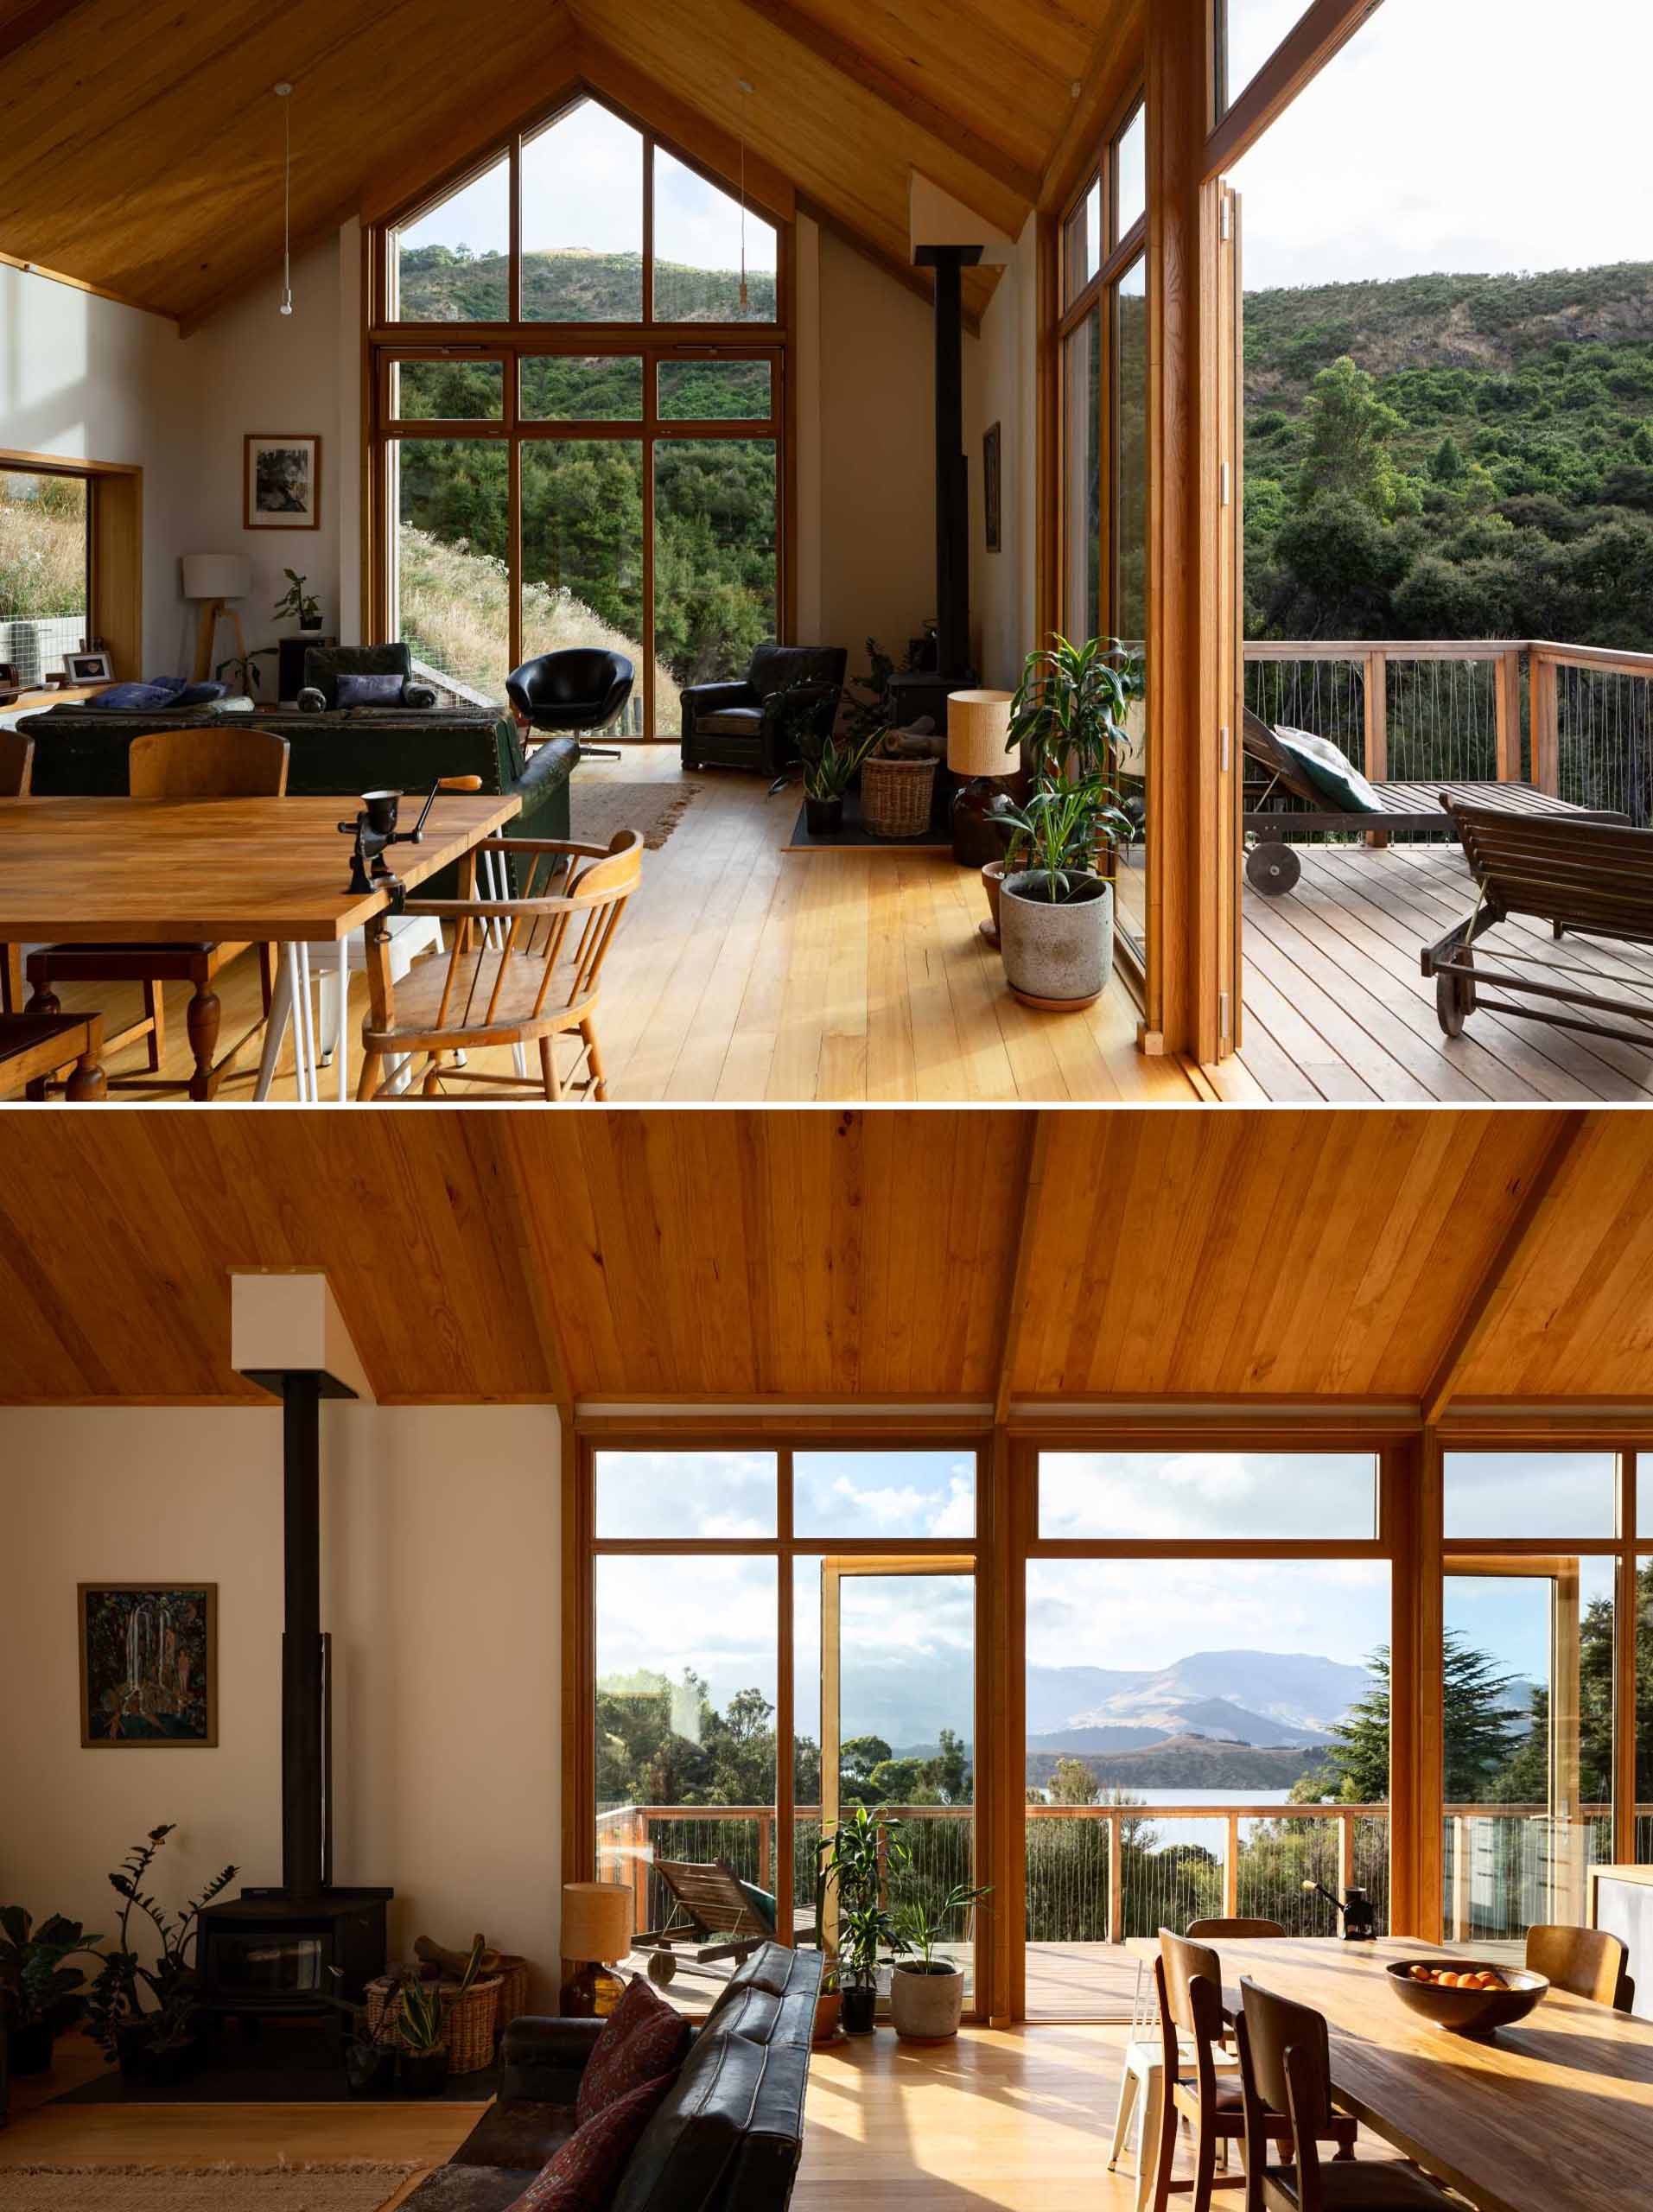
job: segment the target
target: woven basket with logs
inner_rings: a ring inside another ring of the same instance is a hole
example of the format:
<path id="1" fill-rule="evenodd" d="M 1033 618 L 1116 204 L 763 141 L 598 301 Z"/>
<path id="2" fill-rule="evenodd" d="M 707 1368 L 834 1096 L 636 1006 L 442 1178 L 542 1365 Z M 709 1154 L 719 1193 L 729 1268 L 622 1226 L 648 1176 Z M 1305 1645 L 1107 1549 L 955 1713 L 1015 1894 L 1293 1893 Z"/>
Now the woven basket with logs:
<path id="1" fill-rule="evenodd" d="M 916 755 L 903 741 L 903 733 L 887 732 L 877 750 L 864 761 L 860 772 L 860 811 L 863 826 L 874 836 L 892 839 L 919 836 L 930 825 L 937 760 L 931 754 Z"/>

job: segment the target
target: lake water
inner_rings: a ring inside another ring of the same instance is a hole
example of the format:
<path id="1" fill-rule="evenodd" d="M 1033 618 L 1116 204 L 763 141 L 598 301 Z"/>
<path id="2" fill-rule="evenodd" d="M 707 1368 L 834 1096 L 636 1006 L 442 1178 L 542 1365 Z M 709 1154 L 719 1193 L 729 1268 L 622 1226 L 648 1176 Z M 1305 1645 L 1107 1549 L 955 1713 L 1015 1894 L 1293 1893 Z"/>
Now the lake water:
<path id="1" fill-rule="evenodd" d="M 1189 1805 L 1210 1804 L 1224 1808 L 1243 1802 L 1262 1815 L 1268 1807 L 1289 1802 L 1289 1790 L 1144 1789 L 1131 1793 L 1144 1801 L 1145 1808 L 1166 1804 Z M 1225 1849 L 1226 1825 L 1220 1817 L 1209 1820 L 1181 1820 L 1154 1822 L 1156 1839 L 1160 1848 L 1179 1844 L 1201 1846 L 1220 1857 Z"/>

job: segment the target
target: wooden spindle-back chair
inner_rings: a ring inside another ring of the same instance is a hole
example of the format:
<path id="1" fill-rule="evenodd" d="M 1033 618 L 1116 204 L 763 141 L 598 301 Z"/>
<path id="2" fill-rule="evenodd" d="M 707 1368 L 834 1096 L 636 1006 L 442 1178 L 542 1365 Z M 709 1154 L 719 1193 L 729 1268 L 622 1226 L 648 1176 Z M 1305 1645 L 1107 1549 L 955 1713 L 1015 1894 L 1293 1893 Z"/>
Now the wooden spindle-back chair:
<path id="1" fill-rule="evenodd" d="M 28 797 L 30 792 L 35 741 L 13 729 L 0 730 L 0 798 Z M 22 1007 L 22 971 L 21 950 L 16 945 L 0 946 L 0 1012 L 19 1014 Z"/>
<path id="2" fill-rule="evenodd" d="M 485 841 L 463 867 L 464 897 L 446 900 L 409 900 L 404 913 L 435 916 L 453 928 L 451 950 L 418 961 L 401 982 L 387 986 L 385 1016 L 378 1025 L 371 1011 L 363 1025 L 364 1063 L 357 1096 L 367 1100 L 381 1096 L 383 1064 L 387 1058 L 427 1054 L 423 1096 L 439 1096 L 443 1054 L 530 1044 L 539 1046 L 540 1076 L 465 1071 L 466 1082 L 539 1090 L 547 1100 L 562 1100 L 572 1082 L 601 1101 L 607 1093 L 595 1026 L 601 969 L 625 906 L 641 879 L 641 833 L 624 830 L 605 849 L 558 841 L 498 838 Z M 526 862 L 525 892 L 519 897 L 478 898 L 474 889 L 477 856 L 492 870 L 492 855 L 503 863 L 518 855 Z M 580 1045 L 568 1076 L 556 1065 L 556 1039 L 576 1034 Z"/>

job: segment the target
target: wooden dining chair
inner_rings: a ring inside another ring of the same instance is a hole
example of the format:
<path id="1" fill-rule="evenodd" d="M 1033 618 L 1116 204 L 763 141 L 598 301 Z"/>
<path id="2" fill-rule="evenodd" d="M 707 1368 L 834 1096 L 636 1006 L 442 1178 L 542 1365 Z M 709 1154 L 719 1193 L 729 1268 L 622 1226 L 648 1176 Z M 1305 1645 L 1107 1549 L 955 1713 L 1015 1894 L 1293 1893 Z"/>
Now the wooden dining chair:
<path id="1" fill-rule="evenodd" d="M 1192 2192 L 1195 2212 L 1207 2212 L 1215 2187 L 1237 2185 L 1242 2177 L 1226 2171 L 1226 2146 L 1244 2141 L 1244 2112 L 1241 2084 L 1224 2045 L 1221 1961 L 1216 1950 L 1161 1929 L 1155 1975 L 1160 2003 L 1166 2090 L 1160 2113 L 1160 2135 L 1155 2165 L 1154 2212 L 1162 2212 L 1171 2192 Z M 1171 2178 L 1178 2121 L 1186 2121 L 1192 2132 L 1195 2172 L 1191 2181 Z M 1339 2117 L 1332 2137 L 1340 2158 L 1352 2158 L 1356 2122 Z M 1265 2133 L 1281 2144 L 1289 2143 L 1289 2125 L 1281 2109 L 1265 2115 Z M 1218 2151 L 1224 2154 L 1224 2172 L 1217 2174 Z"/>
<path id="2" fill-rule="evenodd" d="M 404 913 L 434 916 L 454 929 L 451 950 L 416 962 L 402 982 L 387 984 L 385 1014 L 378 1027 L 371 1010 L 364 1020 L 359 1100 L 388 1095 L 380 1077 L 385 1059 L 427 1054 L 422 1096 L 440 1096 L 443 1054 L 537 1044 L 540 1075 L 482 1072 L 467 1065 L 466 1081 L 540 1091 L 547 1101 L 560 1101 L 585 1064 L 584 1088 L 599 1101 L 607 1095 L 595 1024 L 602 966 L 626 905 L 640 880 L 643 842 L 639 831 L 623 831 L 605 849 L 557 841 L 502 838 L 485 840 L 462 865 L 467 896 L 449 900 L 408 900 Z M 478 899 L 474 893 L 476 860 L 490 866 L 493 855 L 502 866 L 517 855 L 526 861 L 523 897 Z M 576 1035 L 580 1043 L 568 1077 L 556 1066 L 556 1041 L 564 1035 Z"/>
<path id="3" fill-rule="evenodd" d="M 1281 1923 L 1262 1918 L 1236 1917 L 1212 1917 L 1191 1921 L 1186 1931 L 1189 1942 L 1213 1942 L 1218 1940 L 1243 1941 L 1283 1938 L 1286 1931 Z"/>
<path id="4" fill-rule="evenodd" d="M 1536 1924 L 1527 1930 L 1524 1962 L 1529 1970 L 1542 1974 L 1554 1986 L 1585 1999 L 1625 2012 L 1631 2009 L 1634 1988 L 1627 1974 L 1628 1953 L 1621 1939 L 1604 1930 L 1562 1924 Z"/>
<path id="5" fill-rule="evenodd" d="M 0 798 L 26 798 L 30 792 L 35 741 L 13 729 L 0 730 Z M 10 1014 L 20 1014 L 22 1005 L 22 957 L 20 946 L 9 944 L 0 950 L 0 1012 Z"/>
<path id="6" fill-rule="evenodd" d="M 1248 2212 L 1453 2212 L 1457 2202 L 1417 2166 L 1402 2160 L 1354 2161 L 1351 2138 L 1345 2149 L 1339 2133 L 1355 2125 L 1332 2105 L 1329 2036 L 1325 2018 L 1313 2009 L 1281 1998 L 1247 1978 L 1242 1979 L 1243 2012 L 1236 2024 L 1240 2064 Z M 1281 2164 L 1268 2164 L 1268 2140 L 1282 2114 L 1289 2127 L 1290 2148 Z M 1319 2145 L 1328 2139 L 1339 2139 L 1335 2181 L 1323 2169 Z"/>
<path id="7" fill-rule="evenodd" d="M 67 1099 L 74 1103 L 101 1102 L 106 1096 L 106 1083 L 102 1068 L 102 1018 L 98 1013 L 69 1015 L 0 1013 L 0 1097 L 14 1096 L 20 1089 L 33 1101 L 45 1098 L 53 1080 L 63 1080 Z"/>
<path id="8" fill-rule="evenodd" d="M 194 988 L 186 1019 L 195 1068 L 188 1086 L 192 1099 L 210 1100 L 240 1050 L 262 1026 L 262 1020 L 216 1059 L 222 1008 L 212 985 L 218 973 L 246 948 L 238 943 L 60 944 L 39 948 L 27 957 L 30 1013 L 60 1012 L 57 983 L 136 982 L 143 995 L 143 1015 L 105 1041 L 110 1054 L 141 1039 L 147 1040 L 148 1075 L 110 1078 L 115 1088 L 173 1089 L 178 1085 L 160 1074 L 165 1044 L 164 983 L 187 981 Z M 128 753 L 129 793 L 133 799 L 283 797 L 287 789 L 288 741 L 266 730 L 194 726 L 140 734 L 131 740 Z M 273 974 L 268 946 L 260 948 L 264 1017 L 268 1016 Z"/>

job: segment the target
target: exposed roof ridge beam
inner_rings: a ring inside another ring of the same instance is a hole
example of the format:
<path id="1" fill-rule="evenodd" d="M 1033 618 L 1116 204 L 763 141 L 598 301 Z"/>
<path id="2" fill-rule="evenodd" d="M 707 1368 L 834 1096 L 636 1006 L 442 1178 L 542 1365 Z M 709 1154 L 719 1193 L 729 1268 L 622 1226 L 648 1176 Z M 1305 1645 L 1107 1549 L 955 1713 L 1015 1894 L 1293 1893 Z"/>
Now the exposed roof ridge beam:
<path id="1" fill-rule="evenodd" d="M 555 1400 L 565 1421 L 573 1415 L 574 1394 L 567 1354 L 544 1256 L 533 1226 L 537 1217 L 531 1204 L 532 1178 L 522 1149 L 523 1116 L 474 1115 L 464 1117 L 465 1147 L 485 1191 L 490 1182 L 501 1183 L 505 1223 Z"/>
<path id="2" fill-rule="evenodd" d="M 1539 1160 L 1503 1238 L 1476 1286 L 1422 1395 L 1421 1402 L 1426 1424 L 1436 1424 L 1486 1336 L 1498 1294 L 1513 1274 L 1546 1214 L 1557 1183 L 1588 1127 L 1588 1115 L 1581 1109 L 1564 1113 L 1550 1142 Z"/>
<path id="3" fill-rule="evenodd" d="M 756 14 L 883 104 L 899 111 L 1032 207 L 1039 194 L 1040 176 L 941 102 L 906 85 L 891 71 L 791 0 L 739 0 L 745 10 Z"/>

